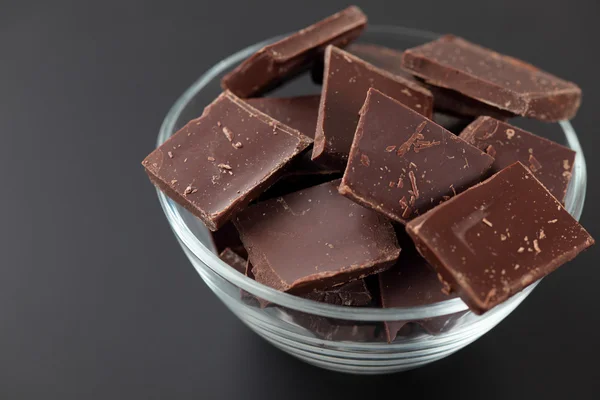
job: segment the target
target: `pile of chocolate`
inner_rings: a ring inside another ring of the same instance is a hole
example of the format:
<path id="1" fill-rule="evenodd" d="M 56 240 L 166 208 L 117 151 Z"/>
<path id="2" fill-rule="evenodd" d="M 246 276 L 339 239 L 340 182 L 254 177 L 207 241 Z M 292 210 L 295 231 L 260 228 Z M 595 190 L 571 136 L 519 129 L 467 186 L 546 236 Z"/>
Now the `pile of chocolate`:
<path id="1" fill-rule="evenodd" d="M 163 192 L 203 221 L 210 230 L 223 260 L 256 281 L 281 291 L 319 301 L 346 306 L 404 307 L 431 304 L 457 295 L 477 314 L 484 313 L 568 261 L 595 242 L 563 207 L 576 156 L 571 149 L 504 122 L 512 116 L 523 116 L 550 122 L 573 118 L 582 99 L 579 87 L 526 63 L 449 35 L 403 52 L 369 44 L 350 44 L 366 28 L 367 18 L 357 7 L 350 7 L 256 52 L 221 80 L 224 92 L 206 107 L 202 115 L 188 123 L 142 162 L 152 182 Z M 259 97 L 308 70 L 322 87 L 320 95 L 289 98 Z M 432 120 L 433 110 L 474 120 L 457 135 Z"/>

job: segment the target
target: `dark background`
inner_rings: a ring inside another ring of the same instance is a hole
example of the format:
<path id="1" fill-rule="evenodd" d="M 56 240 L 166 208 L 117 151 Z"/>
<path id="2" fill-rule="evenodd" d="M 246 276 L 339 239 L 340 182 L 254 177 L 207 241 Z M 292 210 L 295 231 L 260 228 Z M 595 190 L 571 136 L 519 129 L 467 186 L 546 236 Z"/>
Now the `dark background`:
<path id="1" fill-rule="evenodd" d="M 116 1 L 68 1 L 0 2 L 0 154 L 1 172 L 0 382 L 0 399 L 281 399 L 370 398 L 387 390 L 399 398 L 416 392 L 420 398 L 522 399 L 527 398 L 597 398 L 600 391 L 597 293 L 600 281 L 596 250 L 591 250 L 545 280 L 517 310 L 489 334 L 449 358 L 417 370 L 390 376 L 366 377 L 338 374 L 311 367 L 273 348 L 245 327 L 213 296 L 183 255 L 167 224 L 154 193 L 139 163 L 153 147 L 162 118 L 179 94 L 216 61 L 245 46 L 268 37 L 302 27 L 347 5 L 346 1 Z M 573 122 L 588 157 L 589 191 L 582 221 L 594 236 L 600 237 L 600 216 L 592 207 L 600 202 L 600 190 L 595 184 L 600 173 L 600 161 L 593 152 L 600 142 L 597 130 L 600 84 L 598 77 L 599 1 L 412 1 L 359 2 L 373 23 L 398 25 L 457 34 L 522 58 L 578 83 L 585 91 L 583 106 Z"/>

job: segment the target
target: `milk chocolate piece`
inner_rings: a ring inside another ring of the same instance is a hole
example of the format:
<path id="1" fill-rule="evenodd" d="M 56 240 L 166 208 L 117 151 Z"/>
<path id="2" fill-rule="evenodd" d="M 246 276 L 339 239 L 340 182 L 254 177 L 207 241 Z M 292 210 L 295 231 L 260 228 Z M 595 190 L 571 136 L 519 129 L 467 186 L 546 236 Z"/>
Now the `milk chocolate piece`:
<path id="1" fill-rule="evenodd" d="M 434 110 L 464 117 L 477 117 L 481 115 L 493 116 L 499 119 L 505 119 L 514 116 L 514 114 L 497 108 L 471 98 L 453 90 L 446 89 L 428 84 L 416 78 L 402 67 L 402 58 L 403 52 L 385 47 L 371 44 L 353 43 L 347 47 L 347 51 L 372 64 L 391 73 L 413 81 L 424 86 L 433 94 L 434 100 Z"/>
<path id="2" fill-rule="evenodd" d="M 242 274 L 246 274 L 246 269 L 247 261 L 231 249 L 227 248 L 221 252 L 219 256 L 220 259 Z"/>
<path id="3" fill-rule="evenodd" d="M 314 138 L 318 113 L 320 99 L 320 95 L 309 95 L 305 96 L 282 98 L 267 97 L 261 98 L 252 98 L 246 100 L 250 105 L 267 115 L 296 130 L 309 137 Z"/>
<path id="4" fill-rule="evenodd" d="M 320 99 L 320 94 L 285 98 L 255 98 L 247 100 L 249 104 L 277 120 L 299 131 L 307 136 L 314 137 Z M 311 160 L 311 152 L 305 152 L 304 154 L 291 162 L 280 179 L 258 199 L 263 200 L 283 195 L 341 177 L 336 170 L 323 167 Z"/>
<path id="5" fill-rule="evenodd" d="M 365 284 L 364 280 L 360 279 L 325 290 L 316 290 L 301 296 L 304 298 L 319 302 L 336 305 L 349 306 L 365 306 L 370 304 L 372 300 L 371 294 Z"/>
<path id="6" fill-rule="evenodd" d="M 458 295 L 443 293 L 447 291 L 438 279 L 432 267 L 420 256 L 406 233 L 402 232 L 399 237 L 399 241 L 402 248 L 402 252 L 395 266 L 379 274 L 379 284 L 382 308 L 412 307 L 429 305 L 456 297 Z M 419 325 L 427 332 L 434 335 L 450 328 L 464 312 L 426 319 L 408 321 L 389 321 L 385 322 L 386 335 L 389 342 L 393 342 L 399 331 L 407 324 L 413 323 Z"/>
<path id="7" fill-rule="evenodd" d="M 147 157 L 142 163 L 152 180 L 163 192 L 203 221 L 210 230 L 214 231 L 222 226 L 233 216 L 278 179 L 286 165 L 310 145 L 311 139 L 264 114 L 229 92 L 224 92 L 206 108 L 201 117 L 191 121 Z"/>
<path id="8" fill-rule="evenodd" d="M 400 250 L 392 225 L 385 217 L 364 208 L 338 194 L 337 189 L 339 181 L 334 181 L 256 204 L 241 212 L 234 221 L 253 267 L 252 271 L 257 281 L 279 290 L 297 294 L 307 293 L 316 289 L 326 289 L 382 271 L 390 267 L 397 260 Z"/>
<path id="9" fill-rule="evenodd" d="M 515 117 L 514 113 L 492 106 L 462 94 L 454 90 L 444 88 L 428 84 L 424 82 L 422 84 L 433 94 L 434 100 L 434 110 L 458 116 L 474 118 L 484 115 L 491 116 L 497 119 L 504 120 Z"/>
<path id="10" fill-rule="evenodd" d="M 407 106 L 428 117 L 432 116 L 433 98 L 428 91 L 413 81 L 397 76 L 376 67 L 340 49 L 331 46 L 326 49 L 325 58 L 324 80 L 323 84 L 312 159 L 322 164 L 341 169 L 345 167 L 359 117 L 359 112 L 364 102 L 369 88 L 375 88 L 402 102 Z"/>
<path id="11" fill-rule="evenodd" d="M 254 307 L 265 308 L 272 304 L 268 301 L 262 298 L 254 296 L 254 295 L 244 290 L 241 290 L 241 295 L 242 301 Z M 255 278 L 252 272 L 252 265 L 249 260 L 246 260 L 245 269 L 245 276 L 249 277 L 250 279 L 255 280 Z"/>
<path id="12" fill-rule="evenodd" d="M 419 81 L 402 67 L 402 56 L 403 52 L 401 51 L 378 45 L 361 43 L 353 43 L 347 47 L 347 51 L 367 62 L 377 67 L 396 75 L 412 81 L 419 84 Z"/>
<path id="13" fill-rule="evenodd" d="M 361 342 L 366 342 L 371 343 L 375 341 L 383 341 L 381 323 L 377 322 L 361 322 L 328 318 L 306 313 L 300 311 L 278 307 L 284 310 L 292 322 L 306 329 L 316 337 L 321 339 L 338 342 L 343 341 L 349 341 L 354 343 Z"/>
<path id="14" fill-rule="evenodd" d="M 454 35 L 446 35 L 432 42 L 405 51 L 403 57 L 403 66 L 412 73 L 424 79 L 430 84 L 454 90 L 484 103 L 515 114 L 547 121 L 555 121 L 573 118 L 579 107 L 581 99 L 581 90 L 576 84 L 564 80 L 545 72 L 530 64 L 476 45 Z"/>
<path id="15" fill-rule="evenodd" d="M 330 44 L 343 47 L 360 35 L 366 26 L 367 18 L 357 6 L 351 6 L 331 16 L 261 49 L 255 53 L 222 79 L 222 87 L 231 91 L 241 97 L 249 97 L 258 95 L 276 87 L 286 79 L 310 67 L 313 61 L 322 55 L 324 48 Z"/>
<path id="16" fill-rule="evenodd" d="M 491 155 L 495 160 L 492 166 L 494 174 L 517 161 L 528 167 L 535 177 L 560 201 L 564 201 L 572 173 L 576 153 L 572 150 L 555 142 L 490 117 L 480 117 L 471 124 L 460 134 L 461 138 Z"/>
<path id="17" fill-rule="evenodd" d="M 501 171 L 486 181 L 462 193 L 409 223 L 406 228 L 420 253 L 437 271 L 444 285 L 457 292 L 464 302 L 477 314 L 481 314 L 506 300 L 532 283 L 553 271 L 593 244 L 594 240 L 586 231 L 521 163 L 517 162 Z"/>
<path id="18" fill-rule="evenodd" d="M 402 66 L 402 51 L 397 50 L 369 43 L 352 43 L 346 47 L 346 51 L 367 62 L 377 67 L 387 71 L 393 74 L 423 85 L 420 81 L 408 72 Z M 311 76 L 314 82 L 322 85 L 324 64 L 322 61 L 314 64 L 311 72 Z"/>
<path id="19" fill-rule="evenodd" d="M 315 301 L 334 305 L 351 306 L 366 306 L 372 303 L 372 296 L 364 280 L 359 279 L 328 289 L 320 290 L 316 290 L 303 294 L 299 295 L 299 297 Z M 244 261 L 245 265 L 245 275 L 256 281 L 252 269 L 252 263 Z M 261 307 L 261 309 L 271 304 L 267 301 L 262 299 L 256 299 Z M 244 292 L 247 296 L 255 298 L 253 296 Z"/>
<path id="20" fill-rule="evenodd" d="M 284 98 L 257 98 L 247 99 L 248 103 L 259 110 L 273 118 L 299 131 L 305 135 L 314 138 L 318 113 L 320 99 L 320 95 L 308 95 L 303 96 Z M 338 171 L 321 166 L 311 160 L 311 152 L 309 151 L 293 161 L 286 169 L 284 176 L 299 175 L 329 175 Z"/>
<path id="21" fill-rule="evenodd" d="M 367 62 L 377 67 L 387 71 L 393 74 L 423 85 L 419 80 L 402 68 L 401 62 L 402 52 L 397 50 L 373 44 L 365 43 L 352 43 L 346 47 L 346 51 Z M 323 81 L 323 74 L 324 64 L 322 59 L 321 62 L 314 64 L 311 72 L 311 76 L 314 82 L 321 85 Z"/>
<path id="22" fill-rule="evenodd" d="M 350 154 L 350 158 L 339 189 L 340 193 L 364 206 L 377 211 L 399 222 L 404 223 L 434 207 L 443 201 L 483 179 L 493 163 L 493 158 L 459 138 L 455 135 L 397 101 L 374 89 L 370 89 L 363 107 Z"/>

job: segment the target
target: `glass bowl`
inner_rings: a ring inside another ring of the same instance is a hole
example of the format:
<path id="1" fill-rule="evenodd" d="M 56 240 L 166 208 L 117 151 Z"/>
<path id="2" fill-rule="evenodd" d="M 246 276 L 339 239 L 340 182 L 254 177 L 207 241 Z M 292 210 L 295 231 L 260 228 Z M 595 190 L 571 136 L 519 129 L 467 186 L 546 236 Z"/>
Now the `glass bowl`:
<path id="1" fill-rule="evenodd" d="M 158 190 L 159 200 L 178 241 L 191 262 L 207 285 L 247 326 L 277 347 L 311 364 L 337 371 L 365 374 L 389 373 L 415 368 L 446 357 L 482 336 L 512 312 L 535 289 L 536 282 L 506 302 L 482 316 L 475 316 L 459 298 L 419 307 L 382 309 L 335 306 L 308 300 L 277 291 L 249 279 L 221 261 L 215 253 L 209 232 L 199 220 Z M 191 119 L 199 116 L 204 108 L 221 92 L 220 78 L 241 61 L 262 47 L 280 38 L 276 37 L 248 47 L 219 62 L 202 76 L 176 101 L 163 122 L 158 138 L 158 146 Z M 570 123 L 548 124 L 522 119 L 516 124 L 556 141 L 565 143 L 577 152 L 573 176 L 566 200 L 566 208 L 577 220 L 581 215 L 586 189 L 586 169 L 584 157 L 576 134 Z M 384 26 L 370 26 L 358 41 L 400 49 L 412 47 L 437 38 L 437 34 L 398 27 Z M 319 93 L 319 87 L 310 82 L 309 73 L 277 91 L 280 95 L 294 95 Z M 394 341 L 388 344 L 383 321 L 405 324 Z"/>

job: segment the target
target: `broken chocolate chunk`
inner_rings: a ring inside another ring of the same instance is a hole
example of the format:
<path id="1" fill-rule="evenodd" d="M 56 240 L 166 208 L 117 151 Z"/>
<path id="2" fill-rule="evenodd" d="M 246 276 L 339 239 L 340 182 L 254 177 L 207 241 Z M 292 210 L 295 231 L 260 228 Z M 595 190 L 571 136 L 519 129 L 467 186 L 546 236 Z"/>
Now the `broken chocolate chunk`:
<path id="1" fill-rule="evenodd" d="M 316 289 L 327 289 L 386 270 L 397 260 L 400 250 L 392 225 L 385 217 L 364 208 L 338 194 L 337 189 L 339 181 L 334 181 L 259 203 L 246 209 L 237 216 L 234 221 L 253 267 L 252 271 L 257 281 L 273 288 L 295 294 L 308 293 Z"/>
<path id="2" fill-rule="evenodd" d="M 229 248 L 227 248 L 221 252 L 219 256 L 220 259 L 242 274 L 246 274 L 246 267 L 247 261 L 241 256 Z"/>
<path id="3" fill-rule="evenodd" d="M 370 343 L 383 341 L 381 323 L 377 322 L 361 322 L 322 317 L 317 315 L 280 307 L 278 308 L 289 317 L 290 321 L 304 328 L 311 334 L 318 338 L 336 342 L 345 341 L 357 343 Z"/>
<path id="4" fill-rule="evenodd" d="M 372 64 L 391 73 L 413 81 L 424 86 L 433 94 L 434 102 L 434 110 L 443 112 L 460 117 L 468 117 L 473 118 L 482 115 L 486 115 L 493 116 L 499 119 L 505 119 L 514 116 L 514 114 L 497 108 L 466 96 L 453 90 L 443 88 L 428 84 L 410 74 L 402 65 L 402 60 L 403 52 L 385 47 L 371 44 L 353 43 L 347 47 L 347 51 Z"/>
<path id="5" fill-rule="evenodd" d="M 250 105 L 276 120 L 296 130 L 309 137 L 314 138 L 320 99 L 320 95 L 307 95 L 298 97 L 280 98 L 269 97 L 261 98 L 252 98 L 246 100 Z"/>
<path id="6" fill-rule="evenodd" d="M 247 102 L 254 107 L 278 121 L 289 126 L 307 136 L 314 138 L 320 99 L 320 95 L 309 95 L 303 96 L 284 98 L 257 98 L 247 99 Z M 311 160 L 311 151 L 306 151 L 299 157 L 292 161 L 285 171 L 284 176 L 300 175 L 304 176 L 321 175 L 330 175 L 339 171 L 321 166 Z"/>
<path id="7" fill-rule="evenodd" d="M 357 43 L 353 43 L 347 47 L 347 51 L 365 61 L 377 67 L 396 75 L 412 81 L 419 84 L 419 81 L 402 67 L 402 51 L 397 50 L 386 47 L 373 44 Z"/>
<path id="8" fill-rule="evenodd" d="M 434 98 L 434 110 L 460 117 L 464 117 L 472 119 L 483 115 L 490 116 L 500 120 L 505 120 L 516 116 L 514 113 L 500 109 L 467 96 L 457 91 L 437 86 L 422 82 L 425 87 L 430 90 Z"/>
<path id="9" fill-rule="evenodd" d="M 359 279 L 329 289 L 319 290 L 314 290 L 298 296 L 300 297 L 315 301 L 334 305 L 351 306 L 359 307 L 371 304 L 372 300 L 372 296 L 364 280 Z M 248 261 L 245 265 L 245 275 L 256 281 L 253 271 L 252 264 Z M 266 307 L 271 303 L 265 300 L 256 298 L 250 294 L 246 293 L 246 301 L 250 298 L 255 298 L 262 309 Z"/>
<path id="10" fill-rule="evenodd" d="M 440 282 L 432 267 L 420 256 L 406 233 L 402 231 L 399 235 L 399 240 L 402 250 L 400 257 L 395 266 L 379 274 L 379 285 L 382 308 L 398 308 L 422 306 L 429 305 L 457 297 L 454 293 L 448 295 L 447 290 Z M 455 323 L 465 312 L 425 319 L 402 321 L 385 321 L 386 334 L 389 342 L 393 342 L 399 331 L 407 324 L 413 323 L 419 325 L 430 334 L 438 334 L 452 327 Z"/>
<path id="11" fill-rule="evenodd" d="M 222 87 L 241 97 L 247 97 L 256 96 L 276 87 L 286 79 L 295 75 L 310 67 L 313 61 L 321 56 L 325 47 L 330 44 L 342 47 L 358 37 L 366 26 L 367 18 L 358 7 L 352 6 L 261 49 L 243 62 L 236 68 L 222 79 Z"/>
<path id="12" fill-rule="evenodd" d="M 557 199 L 545 188 L 524 165 L 518 162 L 501 171 L 486 181 L 471 188 L 407 224 L 406 229 L 421 254 L 436 270 L 442 283 L 448 285 L 477 314 L 484 313 L 575 257 L 579 253 L 594 244 L 594 240 L 582 226 L 565 210 Z"/>
<path id="13" fill-rule="evenodd" d="M 214 231 L 221 227 L 234 215 L 248 204 L 281 176 L 284 167 L 310 145 L 311 139 L 285 125 L 278 123 L 229 92 L 224 92 L 206 108 L 201 117 L 191 121 L 148 156 L 142 163 L 153 183 L 168 196 L 202 220 L 209 229 Z M 243 147 L 231 146 L 242 141 Z M 166 156 L 168 151 L 172 151 L 173 157 Z"/>
<path id="14" fill-rule="evenodd" d="M 325 290 L 315 290 L 306 294 L 301 297 L 319 302 L 330 304 L 346 306 L 365 306 L 370 304 L 372 300 L 371 295 L 363 279 L 360 279 Z"/>
<path id="15" fill-rule="evenodd" d="M 346 51 L 367 62 L 374 66 L 393 74 L 422 85 L 425 85 L 408 72 L 402 66 L 402 51 L 397 50 L 382 46 L 368 43 L 352 43 L 346 47 Z M 315 63 L 311 72 L 313 81 L 318 84 L 322 84 L 323 78 L 323 71 L 324 67 L 323 62 Z"/>
<path id="16" fill-rule="evenodd" d="M 557 121 L 574 117 L 580 105 L 581 97 L 581 90 L 576 84 L 564 80 L 545 72 L 530 64 L 471 43 L 461 38 L 451 35 L 446 35 L 434 41 L 405 51 L 403 57 L 403 66 L 412 73 L 422 78 L 429 84 L 453 90 L 494 107 L 519 115 L 547 121 Z"/>
<path id="17" fill-rule="evenodd" d="M 491 155 L 495 160 L 492 166 L 494 174 L 517 161 L 528 167 L 533 174 L 559 201 L 564 202 L 565 197 L 572 173 L 576 154 L 573 150 L 554 142 L 504 122 L 488 117 L 480 117 L 463 130 L 459 137 Z"/>
<path id="18" fill-rule="evenodd" d="M 313 150 L 312 159 L 319 163 L 342 170 L 346 164 L 359 117 L 359 112 L 365 100 L 368 89 L 372 87 L 382 91 L 416 111 L 428 117 L 432 116 L 433 99 L 430 93 L 421 86 L 413 81 L 397 76 L 374 66 L 349 53 L 330 45 L 325 51 L 325 68 L 319 113 Z"/>
<path id="19" fill-rule="evenodd" d="M 429 210 L 448 198 L 482 180 L 492 165 L 493 158 L 459 138 L 455 135 L 397 101 L 374 89 L 370 89 L 361 114 L 349 160 L 340 188 L 340 193 L 364 206 L 377 211 L 399 222 L 404 223 Z"/>

